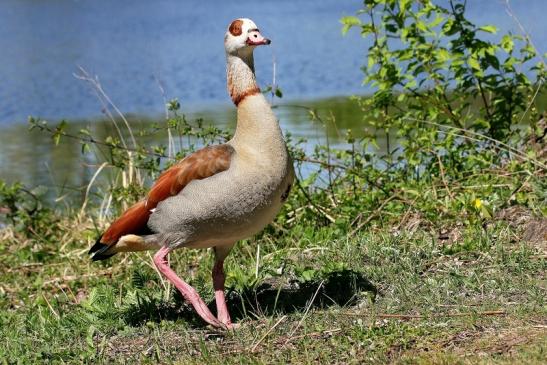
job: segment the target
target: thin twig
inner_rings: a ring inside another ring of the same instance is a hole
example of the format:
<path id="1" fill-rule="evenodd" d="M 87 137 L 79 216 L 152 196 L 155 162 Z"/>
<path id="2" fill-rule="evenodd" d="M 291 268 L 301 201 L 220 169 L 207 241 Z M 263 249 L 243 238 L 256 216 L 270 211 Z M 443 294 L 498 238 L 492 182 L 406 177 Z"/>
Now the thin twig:
<path id="1" fill-rule="evenodd" d="M 325 280 L 322 280 L 314 294 L 307 306 L 305 311 L 302 317 L 295 327 L 294 328 L 289 335 L 289 338 L 285 341 L 284 345 L 286 345 L 291 339 L 291 338 L 296 331 L 301 325 L 307 316 L 308 313 L 315 300 L 316 297 L 319 291 L 323 286 Z"/>
<path id="2" fill-rule="evenodd" d="M 103 146 L 108 147 L 114 149 L 124 150 L 130 152 L 135 152 L 157 157 L 170 159 L 174 159 L 165 154 L 159 153 L 154 152 L 143 149 L 134 148 L 123 146 L 121 146 L 95 139 L 91 137 L 84 137 L 76 135 L 71 134 L 64 131 L 57 131 L 53 129 L 46 125 L 36 123 L 35 127 L 41 131 L 47 132 L 51 134 L 59 134 L 64 137 L 78 140 L 85 143 L 89 143 Z"/>
<path id="3" fill-rule="evenodd" d="M 287 318 L 287 315 L 285 315 L 279 319 L 265 334 L 261 337 L 259 341 L 255 343 L 251 349 L 251 352 L 255 352 L 256 349 L 264 340 L 281 322 Z"/>
<path id="4" fill-rule="evenodd" d="M 260 263 L 260 243 L 258 243 L 257 246 L 256 257 L 255 274 L 255 278 L 259 279 L 258 278 Z"/>
<path id="5" fill-rule="evenodd" d="M 272 79 L 271 98 L 271 103 L 273 106 L 275 96 L 275 92 L 277 88 L 276 81 L 276 59 L 275 54 L 276 53 L 272 52 Z"/>
<path id="6" fill-rule="evenodd" d="M 60 319 L 60 315 L 54 310 L 46 296 L 42 292 L 42 296 L 46 302 L 50 310 L 58 320 Z"/>
<path id="7" fill-rule="evenodd" d="M 345 312 L 344 315 L 355 316 L 368 316 L 385 319 L 393 318 L 398 319 L 413 319 L 432 318 L 455 317 L 480 316 L 490 316 L 505 315 L 508 313 L 504 310 L 493 310 L 495 311 L 474 312 L 446 314 L 417 315 L 405 314 L 377 314 L 375 315 L 367 313 L 363 313 Z"/>
<path id="8" fill-rule="evenodd" d="M 95 180 L 100 173 L 108 164 L 108 162 L 103 162 L 99 167 L 90 180 L 90 181 L 87 186 L 85 193 L 84 198 L 80 212 L 81 215 L 84 211 L 88 201 L 88 198 L 90 190 Z"/>
<path id="9" fill-rule="evenodd" d="M 506 11 L 509 16 L 513 19 L 520 29 L 524 36 L 530 44 L 534 49 L 536 54 L 543 65 L 545 68 L 545 62 L 542 56 L 542 53 L 538 51 L 538 49 L 533 42 L 531 37 L 518 18 L 514 13 L 511 8 L 509 0 L 505 0 Z"/>
<path id="10" fill-rule="evenodd" d="M 157 84 L 163 99 L 164 107 L 165 118 L 167 126 L 168 142 L 168 155 L 171 159 L 175 153 L 174 142 L 172 136 L 171 129 L 168 122 L 169 120 L 169 111 L 167 103 L 167 99 L 165 90 L 161 81 L 155 74 L 154 78 Z"/>
<path id="11" fill-rule="evenodd" d="M 297 336 L 291 337 L 289 340 L 291 341 L 307 337 L 315 337 L 323 335 L 328 335 L 342 331 L 342 329 L 340 328 L 334 328 L 336 329 L 321 331 L 323 332 L 314 332 Z"/>
<path id="12" fill-rule="evenodd" d="M 545 70 L 545 62 L 542 56 L 533 42 L 531 37 L 522 24 L 518 18 L 514 13 L 510 5 L 509 0 L 505 0 L 505 5 L 507 14 L 511 17 L 520 29 L 525 38 L 528 42 L 534 49 L 537 56 L 542 64 Z M 543 84 L 543 78 L 539 78 L 539 81 L 535 91 L 527 107 L 521 117 L 519 124 L 522 123 L 526 115 L 531 108 L 536 99 Z"/>
<path id="13" fill-rule="evenodd" d="M 106 101 L 110 107 L 112 107 L 124 123 L 129 133 L 134 147 L 138 146 L 137 145 L 133 133 L 128 121 L 123 114 L 109 97 L 103 89 L 97 77 L 91 77 L 90 75 L 83 67 L 79 66 L 81 74 L 74 74 L 74 77 L 89 82 L 100 95 Z M 115 119 L 112 116 L 111 119 Z"/>
<path id="14" fill-rule="evenodd" d="M 71 281 L 79 280 L 91 277 L 103 276 L 112 275 L 112 271 L 111 270 L 102 271 L 102 272 L 86 274 L 78 275 L 72 275 L 60 277 L 57 277 L 43 282 L 42 286 L 45 286 L 58 283 L 60 282 Z"/>
<path id="15" fill-rule="evenodd" d="M 332 223 L 334 223 L 335 219 L 325 212 L 324 213 L 323 209 L 316 205 L 311 198 L 308 193 L 302 186 L 299 179 L 295 179 L 295 181 L 297 185 L 304 195 L 309 204 Z"/>
<path id="16" fill-rule="evenodd" d="M 442 181 L 447 192 L 451 199 L 454 200 L 454 197 L 448 186 L 444 171 L 444 167 L 441 159 L 439 155 L 437 153 L 436 155 L 439 165 L 441 176 Z"/>
<path id="17" fill-rule="evenodd" d="M 373 213 L 368 216 L 366 220 L 361 223 L 352 231 L 348 234 L 348 237 L 351 237 L 367 224 L 380 213 L 384 206 L 392 200 L 399 197 L 397 195 L 393 195 L 388 198 L 382 202 L 382 203 Z"/>
<path id="18" fill-rule="evenodd" d="M 59 134 L 64 137 L 74 139 L 83 142 L 107 147 L 109 148 L 135 152 L 145 155 L 173 160 L 176 159 L 167 154 L 155 152 L 144 149 L 140 149 L 117 145 L 89 137 L 85 137 L 72 134 L 63 131 L 59 132 L 46 125 L 37 123 L 34 127 L 42 131 L 52 134 Z M 328 163 L 324 161 L 307 157 L 293 157 L 293 160 L 308 163 L 317 164 L 329 168 L 336 168 L 344 170 L 350 169 L 348 167 L 340 164 Z"/>
<path id="19" fill-rule="evenodd" d="M 497 148 L 501 149 L 518 156 L 525 160 L 530 162 L 542 168 L 543 169 L 547 170 L 547 165 L 545 165 L 536 160 L 530 158 L 524 153 L 510 146 L 505 143 L 493 138 L 487 136 L 483 134 L 466 129 L 437 123 L 420 119 L 408 117 L 403 117 L 402 119 L 412 120 L 432 125 L 443 128 L 451 129 L 459 131 L 473 135 L 478 137 L 483 138 L 496 144 L 503 146 L 504 148 L 497 146 Z M 461 137 L 475 141 L 482 142 L 480 139 L 473 138 L 468 136 L 464 134 L 460 134 Z"/>

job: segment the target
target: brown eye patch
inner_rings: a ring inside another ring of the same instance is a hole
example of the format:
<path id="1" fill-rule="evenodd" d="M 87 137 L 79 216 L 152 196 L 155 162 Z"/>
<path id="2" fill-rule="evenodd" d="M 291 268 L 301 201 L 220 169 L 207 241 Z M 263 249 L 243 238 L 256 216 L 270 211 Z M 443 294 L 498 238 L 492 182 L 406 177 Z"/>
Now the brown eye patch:
<path id="1" fill-rule="evenodd" d="M 233 36 L 238 36 L 242 34 L 242 27 L 243 21 L 238 19 L 236 19 L 230 24 L 229 31 Z"/>

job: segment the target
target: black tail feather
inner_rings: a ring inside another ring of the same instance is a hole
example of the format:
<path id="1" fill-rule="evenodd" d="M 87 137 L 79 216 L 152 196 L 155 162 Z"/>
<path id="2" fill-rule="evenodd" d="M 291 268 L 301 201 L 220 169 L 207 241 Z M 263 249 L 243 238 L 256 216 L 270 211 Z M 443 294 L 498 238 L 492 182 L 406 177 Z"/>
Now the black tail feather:
<path id="1" fill-rule="evenodd" d="M 95 254 L 91 257 L 92 261 L 96 261 L 105 260 L 109 258 L 114 255 L 115 255 L 115 253 L 111 254 L 102 254 L 96 253 L 98 254 Z"/>
<path id="2" fill-rule="evenodd" d="M 105 246 L 109 247 L 107 245 L 100 242 L 102 238 L 102 234 L 101 236 L 99 236 L 94 245 L 95 246 L 92 246 L 88 252 L 90 255 L 100 250 Z"/>
<path id="3" fill-rule="evenodd" d="M 95 244 L 91 247 L 88 253 L 89 254 L 93 256 L 90 258 L 94 261 L 103 260 L 107 259 L 114 255 L 115 253 L 110 254 L 105 252 L 109 251 L 110 246 L 100 242 L 102 235 L 97 239 L 97 240 Z"/>

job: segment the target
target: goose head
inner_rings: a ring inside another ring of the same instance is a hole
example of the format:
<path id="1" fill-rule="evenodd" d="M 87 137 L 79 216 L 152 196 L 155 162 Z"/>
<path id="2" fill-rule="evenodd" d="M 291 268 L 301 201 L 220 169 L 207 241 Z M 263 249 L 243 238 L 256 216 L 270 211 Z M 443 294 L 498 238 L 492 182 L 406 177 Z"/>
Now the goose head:
<path id="1" fill-rule="evenodd" d="M 245 55 L 251 53 L 257 46 L 264 45 L 268 45 L 272 42 L 267 38 L 263 37 L 255 23 L 251 20 L 247 18 L 242 18 L 232 21 L 226 33 L 224 42 L 226 53 L 230 55 Z"/>

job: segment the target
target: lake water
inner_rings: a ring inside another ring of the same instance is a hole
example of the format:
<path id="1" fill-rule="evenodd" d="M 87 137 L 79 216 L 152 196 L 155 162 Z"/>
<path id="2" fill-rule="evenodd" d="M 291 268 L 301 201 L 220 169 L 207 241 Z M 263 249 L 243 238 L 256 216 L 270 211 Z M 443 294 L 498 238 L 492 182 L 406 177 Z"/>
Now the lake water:
<path id="1" fill-rule="evenodd" d="M 207 122 L 223 126 L 234 125 L 234 109 L 226 93 L 223 35 L 231 19 L 244 16 L 252 18 L 273 43 L 254 52 L 259 84 L 272 84 L 274 62 L 276 66 L 276 81 L 283 91 L 285 103 L 313 105 L 324 111 L 333 110 L 342 134 L 345 128 L 363 129 L 362 112 L 345 99 L 325 99 L 330 97 L 365 93 L 360 66 L 366 63 L 366 44 L 355 30 L 343 38 L 340 33 L 339 17 L 354 13 L 363 3 L 359 0 L 268 0 L 254 1 L 140 0 L 1 0 L 0 7 L 0 178 L 10 181 L 21 180 L 29 185 L 78 186 L 85 183 L 90 170 L 83 166 L 77 143 L 54 147 L 47 135 L 26 132 L 26 119 L 30 115 L 56 121 L 64 118 L 102 130 L 109 126 L 100 123 L 102 107 L 89 85 L 74 78 L 79 66 L 98 76 L 105 91 L 123 112 L 159 119 L 164 111 L 164 99 L 179 98 L 185 112 L 204 117 Z M 543 17 L 547 10 L 544 0 L 527 0 L 511 2 L 517 15 L 528 29 L 541 52 L 545 52 L 547 29 Z M 310 140 L 310 147 L 326 138 L 323 126 L 310 123 L 305 110 L 282 107 L 276 110 L 284 129 Z M 481 24 L 495 24 L 503 31 L 516 28 L 499 0 L 469 0 L 470 18 Z M 331 127 L 331 135 L 335 142 L 341 142 Z"/>

